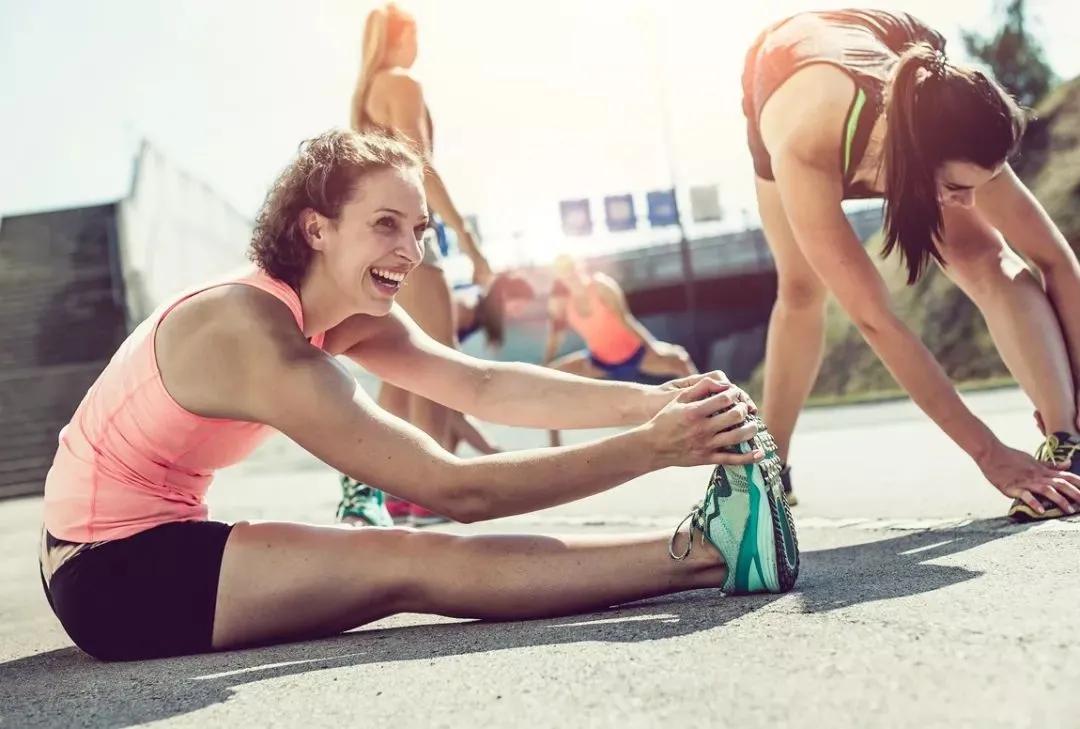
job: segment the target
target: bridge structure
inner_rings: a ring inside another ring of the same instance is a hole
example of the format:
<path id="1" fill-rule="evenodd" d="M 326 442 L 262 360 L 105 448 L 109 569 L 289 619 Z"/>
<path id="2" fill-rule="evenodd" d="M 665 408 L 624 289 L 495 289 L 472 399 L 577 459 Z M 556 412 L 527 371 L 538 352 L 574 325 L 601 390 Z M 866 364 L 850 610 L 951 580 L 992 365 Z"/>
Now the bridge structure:
<path id="1" fill-rule="evenodd" d="M 701 369 L 723 369 L 734 377 L 747 377 L 764 356 L 765 330 L 776 295 L 777 284 L 775 262 L 760 227 L 685 241 L 676 241 L 582 257 L 590 270 L 606 272 L 621 284 L 634 313 L 654 335 L 663 340 L 683 344 Z M 507 344 L 501 352 L 489 352 L 474 343 L 465 349 L 477 355 L 510 360 L 536 361 L 542 354 L 546 313 L 545 296 L 553 279 L 550 268 L 534 265 L 520 270 L 535 283 L 542 297 L 519 313 L 515 326 L 508 330 Z M 846 214 L 859 239 L 866 243 L 882 228 L 882 209 L 876 206 L 852 210 Z M 581 341 L 571 335 L 561 351 L 582 347 Z"/>

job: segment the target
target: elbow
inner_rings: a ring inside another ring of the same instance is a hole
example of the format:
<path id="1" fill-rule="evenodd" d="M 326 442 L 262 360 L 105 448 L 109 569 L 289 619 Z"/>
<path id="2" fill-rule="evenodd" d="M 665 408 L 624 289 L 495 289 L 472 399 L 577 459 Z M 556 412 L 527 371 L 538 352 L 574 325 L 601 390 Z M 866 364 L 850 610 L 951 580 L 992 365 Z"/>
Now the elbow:
<path id="1" fill-rule="evenodd" d="M 462 492 L 447 500 L 445 508 L 440 512 L 454 521 L 463 524 L 469 524 L 494 518 L 487 498 L 482 494 L 474 490 L 467 492 Z"/>
<path id="2" fill-rule="evenodd" d="M 439 503 L 434 510 L 438 513 L 458 523 L 469 524 L 490 519 L 494 517 L 490 500 L 484 489 L 469 482 L 458 485 L 451 485 L 443 489 L 440 494 Z"/>
<path id="3" fill-rule="evenodd" d="M 1080 264 L 1076 256 L 1066 253 L 1061 255 L 1039 259 L 1032 259 L 1032 263 L 1041 276 L 1047 289 L 1057 288 L 1067 282 L 1071 283 L 1080 280 Z"/>

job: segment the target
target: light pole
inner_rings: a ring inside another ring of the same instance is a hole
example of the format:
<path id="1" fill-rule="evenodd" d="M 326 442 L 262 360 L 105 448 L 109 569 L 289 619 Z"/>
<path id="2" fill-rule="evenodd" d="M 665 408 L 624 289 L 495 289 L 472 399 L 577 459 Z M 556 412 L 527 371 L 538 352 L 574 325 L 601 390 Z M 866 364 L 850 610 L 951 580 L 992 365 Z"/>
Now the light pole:
<path id="1" fill-rule="evenodd" d="M 690 247 L 678 200 L 678 189 L 676 169 L 672 152 L 672 133 L 670 121 L 670 93 L 667 77 L 662 33 L 666 32 L 666 25 L 660 11 L 662 7 L 659 3 L 648 1 L 650 25 L 655 29 L 651 35 L 654 43 L 651 65 L 655 73 L 659 101 L 662 145 L 672 191 L 676 223 L 679 233 L 679 245 L 684 287 L 684 297 L 691 339 L 689 349 L 694 362 L 706 364 L 704 348 L 699 336 L 695 277 Z"/>

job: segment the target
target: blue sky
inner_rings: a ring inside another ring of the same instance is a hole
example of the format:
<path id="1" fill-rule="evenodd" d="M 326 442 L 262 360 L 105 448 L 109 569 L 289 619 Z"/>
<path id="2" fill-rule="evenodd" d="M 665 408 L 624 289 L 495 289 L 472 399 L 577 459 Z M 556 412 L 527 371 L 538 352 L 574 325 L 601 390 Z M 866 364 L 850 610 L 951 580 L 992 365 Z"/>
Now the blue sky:
<path id="1" fill-rule="evenodd" d="M 436 163 L 463 211 L 479 213 L 489 231 L 557 227 L 557 201 L 563 197 L 643 190 L 668 184 L 720 183 L 725 204 L 748 205 L 749 174 L 739 103 L 738 77 L 744 49 L 763 24 L 801 9 L 847 5 L 851 2 L 766 0 L 735 9 L 714 0 L 593 0 L 491 0 L 417 0 L 403 3 L 420 20 L 420 55 L 416 68 L 436 120 Z M 207 182 L 243 213 L 253 215 L 268 184 L 301 139 L 331 126 L 346 124 L 364 18 L 373 3 L 338 0 L 314 3 L 194 0 L 170 5 L 142 0 L 54 1 L 0 0 L 0 214 L 120 198 L 129 187 L 132 157 L 140 139 L 146 136 L 181 167 Z M 1080 36 L 1065 0 L 1033 0 L 1033 26 L 1057 71 L 1066 78 L 1080 74 Z M 994 0 L 913 0 L 876 6 L 908 9 L 944 31 L 959 54 L 958 27 L 988 28 Z"/>

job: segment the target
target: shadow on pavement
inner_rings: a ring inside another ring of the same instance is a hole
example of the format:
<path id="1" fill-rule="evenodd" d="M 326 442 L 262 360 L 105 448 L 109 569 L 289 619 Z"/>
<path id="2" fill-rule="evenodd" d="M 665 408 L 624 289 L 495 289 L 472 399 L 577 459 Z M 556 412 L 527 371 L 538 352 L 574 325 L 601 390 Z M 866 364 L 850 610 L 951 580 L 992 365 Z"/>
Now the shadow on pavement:
<path id="1" fill-rule="evenodd" d="M 124 727 L 182 715 L 228 700 L 234 689 L 253 682 L 333 668 L 417 660 L 432 662 L 441 658 L 519 648 L 587 642 L 635 643 L 673 638 L 719 627 L 784 598 L 776 595 L 726 599 L 714 591 L 702 590 L 643 601 L 618 609 L 558 619 L 503 623 L 469 621 L 361 630 L 327 639 L 215 654 L 130 663 L 101 663 L 72 647 L 0 663 L 0 724 L 24 725 Z M 925 593 L 979 577 L 982 573 L 958 567 L 927 564 L 930 560 L 963 552 L 1024 530 L 1001 520 L 984 520 L 951 530 L 923 531 L 855 545 L 804 553 L 803 572 L 795 594 L 801 599 L 802 612 L 813 614 L 864 603 Z"/>
<path id="2" fill-rule="evenodd" d="M 881 600 L 900 598 L 932 591 L 979 577 L 983 573 L 956 566 L 928 564 L 934 560 L 970 550 L 989 542 L 1026 531 L 1031 525 L 1016 525 L 1003 518 L 979 520 L 957 528 L 911 532 L 896 537 L 862 544 L 806 553 L 797 589 L 802 601 L 802 612 L 813 614 Z"/>

